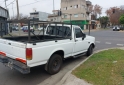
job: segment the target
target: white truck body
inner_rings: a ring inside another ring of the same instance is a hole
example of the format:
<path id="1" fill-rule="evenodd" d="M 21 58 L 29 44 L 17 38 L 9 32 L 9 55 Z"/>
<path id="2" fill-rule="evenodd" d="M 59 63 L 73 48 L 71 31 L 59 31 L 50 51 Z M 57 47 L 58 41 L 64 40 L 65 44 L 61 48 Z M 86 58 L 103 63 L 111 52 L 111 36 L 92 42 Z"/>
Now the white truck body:
<path id="1" fill-rule="evenodd" d="M 64 53 L 63 55 L 63 59 L 65 59 L 71 56 L 73 57 L 77 57 L 75 56 L 82 53 L 86 53 L 91 45 L 95 46 L 95 38 L 87 35 L 86 36 L 83 40 L 82 37 L 77 37 L 76 39 L 75 30 L 77 30 L 77 33 L 81 31 L 82 33 L 83 34 L 84 34 L 79 26 L 73 25 L 72 24 L 71 36 L 70 38 L 62 39 L 54 39 L 49 41 L 38 42 L 34 44 L 35 43 L 25 43 L 11 40 L 5 39 L 0 38 L 0 57 L 1 55 L 0 61 L 12 69 L 15 69 L 25 74 L 30 72 L 30 68 L 33 67 L 41 65 L 47 65 L 49 62 L 52 55 L 57 52 L 61 52 L 60 51 Z M 31 59 L 27 59 L 26 56 L 26 48 L 28 48 L 32 49 L 32 57 Z M 45 35 L 50 35 L 46 33 L 48 32 L 49 25 L 48 25 L 45 30 Z M 64 27 L 67 27 L 71 29 L 71 25 L 64 25 Z M 20 64 L 14 67 L 12 63 L 17 64 L 19 63 Z M 56 26 L 62 26 L 61 24 L 60 24 Z M 53 23 L 51 26 L 55 26 Z M 18 66 L 20 68 L 15 68 Z M 54 36 L 53 34 L 52 36 Z M 14 63 L 15 62 L 17 63 Z M 20 65 L 22 66 L 19 66 Z M 47 71 L 47 68 L 46 69 Z"/>

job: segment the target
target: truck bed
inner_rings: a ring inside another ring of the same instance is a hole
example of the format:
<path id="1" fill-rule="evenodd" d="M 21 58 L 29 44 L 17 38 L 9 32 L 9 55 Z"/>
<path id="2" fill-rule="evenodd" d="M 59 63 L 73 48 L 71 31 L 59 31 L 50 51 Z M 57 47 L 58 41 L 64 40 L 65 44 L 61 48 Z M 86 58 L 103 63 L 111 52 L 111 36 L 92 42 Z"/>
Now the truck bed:
<path id="1" fill-rule="evenodd" d="M 38 35 L 40 36 L 35 37 L 37 36 L 31 36 L 31 41 L 29 41 L 33 43 L 36 42 L 34 43 L 38 42 L 49 41 L 57 39 L 65 39 L 63 37 L 57 36 L 43 35 Z M 15 41 L 25 43 L 29 42 L 28 41 L 28 36 L 17 36 L 15 37 L 6 37 L 2 39 L 5 39 Z"/>

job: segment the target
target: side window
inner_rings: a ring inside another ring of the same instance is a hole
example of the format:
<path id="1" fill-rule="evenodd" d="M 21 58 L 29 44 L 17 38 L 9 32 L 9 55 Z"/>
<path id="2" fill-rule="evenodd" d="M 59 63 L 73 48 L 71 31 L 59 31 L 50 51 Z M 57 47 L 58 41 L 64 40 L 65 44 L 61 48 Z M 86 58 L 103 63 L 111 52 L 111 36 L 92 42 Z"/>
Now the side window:
<path id="1" fill-rule="evenodd" d="M 46 33 L 50 35 L 56 35 L 56 33 L 55 26 L 49 26 Z"/>
<path id="2" fill-rule="evenodd" d="M 75 32 L 76 38 L 79 38 L 83 36 L 83 34 L 81 30 L 79 29 L 81 28 L 75 28 Z"/>
<path id="3" fill-rule="evenodd" d="M 66 27 L 65 34 L 65 36 L 70 37 L 71 35 L 71 29 L 68 27 Z"/>

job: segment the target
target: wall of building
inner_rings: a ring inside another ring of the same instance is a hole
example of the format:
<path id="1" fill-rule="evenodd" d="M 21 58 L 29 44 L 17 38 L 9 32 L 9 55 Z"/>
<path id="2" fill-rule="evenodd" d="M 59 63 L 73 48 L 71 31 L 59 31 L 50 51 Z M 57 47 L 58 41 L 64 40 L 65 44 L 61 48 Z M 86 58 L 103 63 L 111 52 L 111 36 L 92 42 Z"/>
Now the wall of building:
<path id="1" fill-rule="evenodd" d="M 8 18 L 9 16 L 8 11 L 5 9 L 1 7 L 0 8 L 0 17 L 4 18 Z"/>
<path id="2" fill-rule="evenodd" d="M 33 17 L 38 19 L 40 21 L 47 21 L 48 19 L 48 17 L 49 13 L 43 12 L 32 12 L 34 13 L 30 13 L 30 18 L 33 19 Z"/>
<path id="3" fill-rule="evenodd" d="M 61 9 L 63 14 L 62 19 L 63 21 L 70 20 L 70 13 L 71 15 L 71 20 L 86 20 L 86 1 L 84 0 L 61 0 Z"/>
<path id="4" fill-rule="evenodd" d="M 61 16 L 57 16 L 53 17 L 49 17 L 48 20 L 48 21 L 61 22 Z"/>
<path id="5" fill-rule="evenodd" d="M 41 12 L 39 12 L 39 20 L 42 21 L 47 21 L 48 19 L 48 17 L 49 13 Z"/>

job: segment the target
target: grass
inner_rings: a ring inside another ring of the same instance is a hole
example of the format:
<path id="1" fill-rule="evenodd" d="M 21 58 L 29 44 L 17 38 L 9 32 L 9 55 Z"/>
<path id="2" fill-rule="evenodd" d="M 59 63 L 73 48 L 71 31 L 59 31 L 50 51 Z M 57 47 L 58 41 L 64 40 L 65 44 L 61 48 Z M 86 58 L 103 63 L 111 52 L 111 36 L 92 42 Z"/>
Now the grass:
<path id="1" fill-rule="evenodd" d="M 124 85 L 124 50 L 118 49 L 113 49 L 104 51 L 95 54 L 91 57 L 84 63 L 74 70 L 72 73 L 73 74 L 78 77 L 78 78 L 83 79 L 88 82 L 94 85 Z"/>

